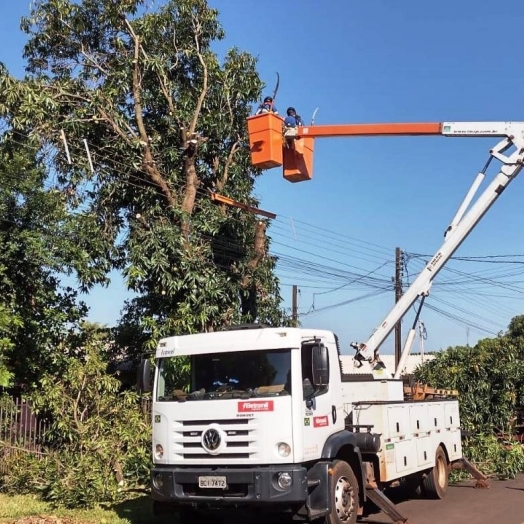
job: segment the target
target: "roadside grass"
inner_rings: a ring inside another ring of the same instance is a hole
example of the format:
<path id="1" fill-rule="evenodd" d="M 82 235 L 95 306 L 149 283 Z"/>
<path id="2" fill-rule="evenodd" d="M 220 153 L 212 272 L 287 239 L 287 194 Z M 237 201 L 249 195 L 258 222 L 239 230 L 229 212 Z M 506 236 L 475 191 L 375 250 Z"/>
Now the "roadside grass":
<path id="1" fill-rule="evenodd" d="M 36 496 L 26 495 L 8 495 L 0 493 L 0 524 L 11 524 L 17 520 L 26 517 L 33 517 L 52 516 L 63 519 L 67 518 L 80 523 L 107 524 L 172 524 L 176 521 L 174 517 L 154 517 L 151 510 L 151 501 L 148 495 L 140 495 L 117 504 L 88 510 L 75 510 L 56 508 L 40 500 Z"/>

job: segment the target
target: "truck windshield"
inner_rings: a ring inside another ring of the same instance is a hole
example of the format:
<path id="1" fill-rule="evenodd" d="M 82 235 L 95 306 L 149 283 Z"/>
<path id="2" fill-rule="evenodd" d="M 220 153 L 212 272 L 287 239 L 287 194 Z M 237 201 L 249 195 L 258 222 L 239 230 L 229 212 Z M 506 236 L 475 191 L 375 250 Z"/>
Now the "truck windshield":
<path id="1" fill-rule="evenodd" d="M 181 356 L 162 359 L 159 363 L 159 372 L 157 384 L 157 401 L 207 400 L 216 399 L 265 397 L 287 395 L 291 394 L 291 349 L 284 350 L 265 350 L 203 354 L 186 357 Z"/>

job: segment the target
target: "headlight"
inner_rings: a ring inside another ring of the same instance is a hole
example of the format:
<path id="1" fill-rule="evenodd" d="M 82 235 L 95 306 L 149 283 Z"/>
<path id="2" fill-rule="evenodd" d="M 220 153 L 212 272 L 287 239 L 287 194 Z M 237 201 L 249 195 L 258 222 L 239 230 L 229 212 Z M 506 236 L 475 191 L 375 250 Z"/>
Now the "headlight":
<path id="1" fill-rule="evenodd" d="M 292 478 L 290 474 L 286 472 L 281 472 L 280 474 L 279 472 L 277 479 L 277 483 L 280 488 L 284 490 L 286 490 L 290 488 L 292 484 Z"/>
<path id="2" fill-rule="evenodd" d="M 155 456 L 157 459 L 161 459 L 163 456 L 164 452 L 163 448 L 161 444 L 157 444 L 155 448 Z"/>
<path id="3" fill-rule="evenodd" d="M 156 474 L 153 478 L 153 484 L 156 489 L 161 489 L 163 486 L 163 478 L 162 474 Z"/>
<path id="4" fill-rule="evenodd" d="M 291 448 L 290 445 L 284 442 L 280 442 L 277 446 L 278 453 L 281 457 L 285 457 L 284 458 L 289 456 L 291 452 Z"/>

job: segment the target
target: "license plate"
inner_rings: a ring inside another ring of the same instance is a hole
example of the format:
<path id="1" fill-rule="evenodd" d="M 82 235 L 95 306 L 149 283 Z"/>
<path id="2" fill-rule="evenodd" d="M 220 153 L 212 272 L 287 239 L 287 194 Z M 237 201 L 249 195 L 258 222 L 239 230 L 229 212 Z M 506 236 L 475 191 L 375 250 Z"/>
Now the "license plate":
<path id="1" fill-rule="evenodd" d="M 223 489 L 227 489 L 227 478 L 224 476 L 202 476 L 198 478 L 200 488 L 208 488 Z"/>

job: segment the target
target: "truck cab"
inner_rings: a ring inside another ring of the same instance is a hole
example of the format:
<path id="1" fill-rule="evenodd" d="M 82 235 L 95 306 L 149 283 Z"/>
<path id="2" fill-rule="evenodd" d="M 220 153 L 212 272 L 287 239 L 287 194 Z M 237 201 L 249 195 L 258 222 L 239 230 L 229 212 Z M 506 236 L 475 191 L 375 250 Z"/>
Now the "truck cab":
<path id="1" fill-rule="evenodd" d="M 361 479 L 362 463 L 353 434 L 345 430 L 346 413 L 341 392 L 341 373 L 336 336 L 328 331 L 291 328 L 266 328 L 235 330 L 167 338 L 160 341 L 156 354 L 156 368 L 153 392 L 153 448 L 152 493 L 157 506 L 177 508 L 202 505 L 221 508 L 255 504 L 271 509 L 301 510 L 311 518 L 328 514 L 333 507 L 329 499 L 329 469 L 336 454 L 345 453 Z M 346 511 L 357 514 L 359 485 L 355 483 Z"/>

